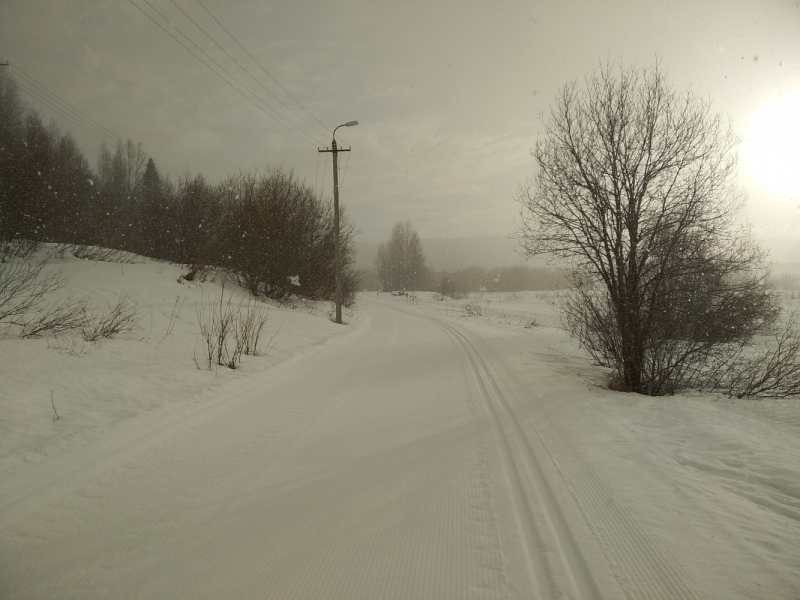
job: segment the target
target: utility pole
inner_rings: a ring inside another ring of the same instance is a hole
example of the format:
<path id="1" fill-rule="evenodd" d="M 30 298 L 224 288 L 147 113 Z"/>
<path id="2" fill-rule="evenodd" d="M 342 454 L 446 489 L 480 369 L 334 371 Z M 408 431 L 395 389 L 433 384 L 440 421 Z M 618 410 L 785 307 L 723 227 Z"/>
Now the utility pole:
<path id="1" fill-rule="evenodd" d="M 345 149 L 338 149 L 335 137 L 335 133 L 338 128 L 343 126 L 348 127 L 358 125 L 358 121 L 351 121 L 335 128 L 333 134 L 331 149 L 318 149 L 319 152 L 331 152 L 333 156 L 334 207 L 335 267 L 335 302 L 336 308 L 335 323 L 341 324 L 342 287 L 341 276 L 342 272 L 341 255 L 340 230 L 340 215 L 338 191 L 338 152 L 349 152 L 351 148 Z"/>

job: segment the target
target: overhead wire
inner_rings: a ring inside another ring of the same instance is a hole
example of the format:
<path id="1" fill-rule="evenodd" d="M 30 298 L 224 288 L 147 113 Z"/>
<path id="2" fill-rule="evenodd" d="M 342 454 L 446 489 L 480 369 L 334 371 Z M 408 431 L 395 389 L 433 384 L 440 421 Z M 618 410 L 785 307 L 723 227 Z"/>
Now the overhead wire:
<path id="1" fill-rule="evenodd" d="M 51 111 L 93 136 L 102 142 L 107 143 L 116 143 L 116 140 L 112 140 L 102 135 L 88 127 L 73 115 L 70 114 L 39 92 L 33 86 L 21 80 L 18 84 L 19 88 L 31 98 L 45 106 Z"/>
<path id="2" fill-rule="evenodd" d="M 97 132 L 91 129 L 79 121 L 75 116 L 71 115 L 48 98 L 40 93 L 30 84 L 24 81 L 17 81 L 20 89 L 34 99 L 46 106 L 52 111 L 85 131 L 103 142 L 110 142 L 110 140 Z M 113 143 L 117 141 L 115 139 Z"/>
<path id="3" fill-rule="evenodd" d="M 345 164 L 344 173 L 341 182 L 341 187 L 344 187 L 344 181 L 346 176 L 347 168 L 348 164 L 349 166 L 349 156 L 350 156 L 349 152 L 348 152 L 345 159 Z"/>
<path id="4" fill-rule="evenodd" d="M 137 4 L 133 0 L 129 0 L 133 5 L 205 66 L 226 83 L 260 110 L 271 117 L 290 131 L 314 147 L 319 147 L 307 134 L 293 126 L 259 98 L 247 87 L 220 65 L 194 42 L 174 25 L 171 26 L 184 38 L 212 61 L 221 70 L 248 92 L 250 96 L 246 94 L 213 68 L 168 30 Z M 168 19 L 147 0 L 142 0 L 168 24 Z"/>
<path id="5" fill-rule="evenodd" d="M 71 104 L 50 90 L 45 86 L 37 81 L 16 65 L 9 63 L 14 72 L 28 83 L 34 86 L 43 93 L 53 98 L 53 101 L 62 106 L 68 112 L 73 114 L 78 118 L 86 123 L 86 125 L 105 138 L 109 138 L 115 141 L 121 137 L 103 126 L 87 115 L 84 114 Z M 20 81 L 18 77 L 17 81 Z"/>
<path id="6" fill-rule="evenodd" d="M 187 18 L 213 43 L 218 47 L 252 79 L 262 88 L 305 124 L 321 135 L 326 136 L 327 134 L 320 131 L 315 126 L 299 115 L 268 88 L 265 86 L 246 68 L 219 43 L 185 11 L 174 0 L 170 0 L 173 5 Z"/>
<path id="7" fill-rule="evenodd" d="M 82 129 L 102 142 L 115 146 L 122 138 L 118 136 L 69 103 L 58 96 L 14 64 L 8 63 L 16 73 L 24 74 L 25 78 L 17 78 L 16 82 L 25 93 L 42 103 L 55 113 Z M 179 174 L 161 161 L 153 158 L 155 165 L 179 178 Z M 59 99 L 60 103 L 55 102 L 50 95 Z M 70 109 L 65 108 L 66 104 Z M 94 126 L 89 124 L 94 122 Z M 42 95 L 46 93 L 48 96 Z"/>
<path id="8" fill-rule="evenodd" d="M 302 104 L 264 67 L 213 14 L 209 10 L 200 0 L 195 0 L 228 35 L 259 67 L 271 79 L 299 106 L 318 123 L 329 132 L 332 132 L 331 128 L 325 125 Z"/>

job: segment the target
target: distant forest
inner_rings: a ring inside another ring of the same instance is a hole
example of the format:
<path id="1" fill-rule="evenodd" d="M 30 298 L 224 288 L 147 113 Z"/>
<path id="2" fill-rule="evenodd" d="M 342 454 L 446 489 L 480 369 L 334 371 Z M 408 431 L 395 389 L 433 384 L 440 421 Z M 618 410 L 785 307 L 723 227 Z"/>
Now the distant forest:
<path id="1" fill-rule="evenodd" d="M 451 296 L 461 296 L 472 292 L 495 291 L 549 290 L 565 286 L 567 280 L 560 271 L 547 268 L 544 261 L 528 261 L 523 264 L 523 259 L 514 250 L 515 241 L 506 236 L 481 236 L 460 238 L 421 238 L 427 270 L 424 287 L 427 291 L 435 291 Z M 355 242 L 357 256 L 355 264 L 361 273 L 361 289 L 373 291 L 380 287 L 375 268 L 379 243 Z"/>
<path id="2" fill-rule="evenodd" d="M 471 266 L 498 267 L 517 265 L 525 261 L 515 250 L 515 240 L 503 235 L 463 237 L 455 238 L 420 238 L 428 267 L 435 270 L 453 271 Z M 356 267 L 364 269 L 374 268 L 379 243 L 360 242 L 356 243 L 357 256 Z M 527 261 L 529 265 L 539 267 L 544 266 L 544 261 Z"/>

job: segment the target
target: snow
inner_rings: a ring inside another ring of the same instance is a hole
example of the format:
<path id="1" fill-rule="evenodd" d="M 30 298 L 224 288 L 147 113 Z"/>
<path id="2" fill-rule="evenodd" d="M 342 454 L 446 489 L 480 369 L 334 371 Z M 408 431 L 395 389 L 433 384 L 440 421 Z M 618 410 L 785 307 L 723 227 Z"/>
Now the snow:
<path id="1" fill-rule="evenodd" d="M 248 379 L 292 357 L 305 354 L 332 337 L 338 328 L 326 318 L 327 304 L 298 303 L 296 309 L 272 307 L 262 338 L 266 342 L 276 334 L 267 356 L 245 358 L 236 372 L 222 366 L 210 371 L 197 369 L 192 355 L 201 353 L 196 311 L 202 297 L 218 299 L 222 290 L 221 281 L 189 282 L 178 279 L 185 269 L 169 264 L 142 259 L 138 264 L 87 261 L 68 256 L 63 260 L 53 260 L 48 270 L 62 269 L 69 277 L 69 284 L 53 297 L 91 297 L 91 304 L 100 308 L 116 302 L 121 293 L 128 293 L 140 309 L 138 330 L 96 343 L 85 342 L 79 333 L 47 339 L 22 340 L 7 334 L 1 341 L 3 421 L 0 425 L 0 456 L 4 470 L 23 457 L 28 461 L 38 454 L 56 453 L 112 425 L 164 406 L 189 405 L 214 396 L 224 385 Z M 52 424 L 42 417 L 54 417 L 50 394 L 61 419 Z M 173 311 L 178 313 L 172 332 L 167 333 Z M 234 298 L 248 298 L 244 292 L 233 290 Z M 227 284 L 226 299 L 232 286 Z"/>
<path id="2" fill-rule="evenodd" d="M 549 293 L 496 294 L 470 300 L 488 309 L 479 317 L 463 317 L 465 301 L 436 301 L 433 294 L 419 293 L 416 300 L 364 293 L 342 327 L 331 322 L 329 304 L 271 307 L 266 337 L 278 332 L 267 356 L 245 357 L 239 369 L 197 370 L 192 357 L 199 337 L 195 307 L 203 294 L 219 297 L 221 281 L 179 282 L 180 267 L 146 260 L 131 265 L 66 258 L 53 264 L 70 275 L 68 294 L 91 294 L 95 304 L 112 303 L 125 291 L 141 306 L 140 330 L 90 344 L 78 336 L 27 340 L 6 336 L 0 347 L 0 598 L 165 598 L 263 597 L 286 598 L 796 598 L 800 583 L 800 401 L 735 400 L 703 393 L 656 399 L 604 389 L 604 374 L 561 332 Z M 166 336 L 173 311 L 182 303 L 173 331 Z"/>

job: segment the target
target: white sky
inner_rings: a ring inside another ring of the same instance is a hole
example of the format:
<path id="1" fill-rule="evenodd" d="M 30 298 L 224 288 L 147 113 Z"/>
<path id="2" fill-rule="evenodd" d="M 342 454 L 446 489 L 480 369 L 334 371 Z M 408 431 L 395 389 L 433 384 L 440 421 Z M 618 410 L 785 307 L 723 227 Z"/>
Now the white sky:
<path id="1" fill-rule="evenodd" d="M 764 152 L 760 163 L 747 152 L 753 124 L 765 106 L 800 90 L 800 2 L 794 0 L 637 2 L 632 0 L 573 2 L 374 1 L 326 2 L 243 0 L 200 0 L 295 99 L 329 128 L 357 118 L 360 126 L 338 131 L 337 138 L 353 151 L 343 156 L 341 197 L 366 242 L 385 239 L 396 219 L 410 219 L 422 237 L 510 234 L 517 208 L 513 199 L 517 186 L 533 173 L 530 151 L 538 131 L 538 116 L 547 110 L 558 88 L 571 79 L 579 79 L 604 58 L 647 67 L 659 56 L 663 69 L 678 89 L 688 88 L 712 100 L 715 110 L 729 115 L 743 140 L 739 175 L 751 198 L 744 214 L 777 260 L 800 260 L 800 184 L 773 189 L 758 182 L 753 171 L 764 172 Z M 0 23 L 0 59 L 19 69 L 118 136 L 143 142 L 146 151 L 174 172 L 201 172 L 214 182 L 233 172 L 280 163 L 320 189 L 327 155 L 316 150 L 330 144 L 330 134 L 268 78 L 194 0 L 3 0 Z M 293 124 L 288 130 L 229 87 L 140 11 L 138 6 L 166 26 L 154 8 Z M 180 12 L 180 7 L 261 81 L 257 85 Z M 74 126 L 67 124 L 94 165 L 100 141 Z M 325 134 L 314 131 L 268 94 L 260 83 Z M 324 182 L 326 194 L 333 194 L 329 161 Z M 30 100 L 48 118 L 54 115 L 44 103 Z M 297 128 L 313 139 L 300 138 Z"/>

